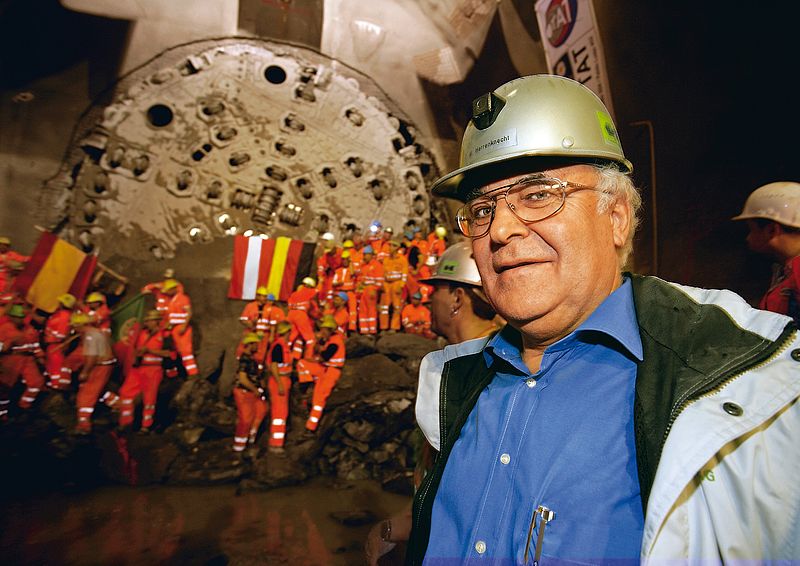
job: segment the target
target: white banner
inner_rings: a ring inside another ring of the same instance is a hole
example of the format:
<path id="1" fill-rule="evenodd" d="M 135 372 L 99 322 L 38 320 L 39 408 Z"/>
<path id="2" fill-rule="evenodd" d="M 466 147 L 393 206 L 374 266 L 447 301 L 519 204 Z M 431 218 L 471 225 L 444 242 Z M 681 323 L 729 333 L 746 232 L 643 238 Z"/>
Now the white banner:
<path id="1" fill-rule="evenodd" d="M 553 74 L 567 77 L 582 83 L 598 95 L 613 116 L 611 95 L 601 42 L 593 7 L 592 0 L 536 0 L 535 10 L 549 71 Z"/>

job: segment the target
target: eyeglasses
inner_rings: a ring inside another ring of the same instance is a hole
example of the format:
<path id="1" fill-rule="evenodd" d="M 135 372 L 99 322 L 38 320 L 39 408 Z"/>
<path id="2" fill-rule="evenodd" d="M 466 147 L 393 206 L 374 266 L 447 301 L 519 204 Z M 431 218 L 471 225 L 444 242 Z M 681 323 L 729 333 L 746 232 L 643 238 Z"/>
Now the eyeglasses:
<path id="1" fill-rule="evenodd" d="M 566 199 L 568 187 L 572 192 L 583 190 L 602 191 L 596 188 L 550 177 L 536 176 L 528 176 L 511 184 L 502 186 L 480 195 L 464 204 L 456 213 L 456 221 L 461 232 L 466 236 L 472 238 L 481 237 L 487 233 L 494 217 L 498 198 L 503 197 L 508 207 L 517 218 L 527 223 L 537 222 L 553 216 L 562 209 Z"/>

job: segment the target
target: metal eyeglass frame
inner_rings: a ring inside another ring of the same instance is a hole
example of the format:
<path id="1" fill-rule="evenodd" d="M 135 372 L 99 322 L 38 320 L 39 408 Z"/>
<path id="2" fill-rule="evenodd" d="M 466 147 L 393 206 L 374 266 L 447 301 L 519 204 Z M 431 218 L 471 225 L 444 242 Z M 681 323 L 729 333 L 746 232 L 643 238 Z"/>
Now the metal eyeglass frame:
<path id="1" fill-rule="evenodd" d="M 562 210 L 566 201 L 567 187 L 574 190 L 570 192 L 585 190 L 607 192 L 600 189 L 569 181 L 564 181 L 555 177 L 537 176 L 526 176 L 510 184 L 498 187 L 467 201 L 456 211 L 456 222 L 461 233 L 465 236 L 473 239 L 484 236 L 489 231 L 494 218 L 498 198 L 503 197 L 507 206 L 518 219 L 526 224 L 539 222 L 553 216 Z M 515 209 L 515 206 L 508 201 L 508 193 L 515 187 L 532 181 L 536 181 L 544 184 L 549 188 L 558 188 L 561 192 L 561 202 L 553 211 L 541 218 L 530 220 L 521 217 Z M 491 213 L 483 231 L 469 235 L 463 226 L 469 226 L 469 219 L 465 213 L 471 200 L 479 198 L 483 199 L 488 197 L 491 203 Z"/>

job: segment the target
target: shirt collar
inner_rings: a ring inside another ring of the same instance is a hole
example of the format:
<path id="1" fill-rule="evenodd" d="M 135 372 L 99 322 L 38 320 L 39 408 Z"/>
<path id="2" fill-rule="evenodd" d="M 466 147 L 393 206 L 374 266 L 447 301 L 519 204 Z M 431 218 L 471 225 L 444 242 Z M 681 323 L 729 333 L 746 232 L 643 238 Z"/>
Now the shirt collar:
<path id="1" fill-rule="evenodd" d="M 622 346 L 632 356 L 639 361 L 643 361 L 643 351 L 637 318 L 634 304 L 632 287 L 630 279 L 625 277 L 621 286 L 613 291 L 577 329 L 548 348 L 559 348 L 579 339 L 582 334 L 593 332 L 599 332 L 612 338 Z M 522 345 L 519 332 L 507 325 L 503 330 L 496 335 L 488 342 L 484 352 L 485 361 L 489 367 L 497 356 L 525 372 L 520 353 Z"/>

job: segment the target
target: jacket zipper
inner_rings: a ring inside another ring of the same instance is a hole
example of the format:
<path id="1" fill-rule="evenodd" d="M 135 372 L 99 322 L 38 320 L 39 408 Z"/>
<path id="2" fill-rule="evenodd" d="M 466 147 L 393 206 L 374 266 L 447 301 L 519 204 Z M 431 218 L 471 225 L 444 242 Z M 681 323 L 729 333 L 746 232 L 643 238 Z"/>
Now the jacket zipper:
<path id="1" fill-rule="evenodd" d="M 791 332 L 775 351 L 766 358 L 759 362 L 753 365 L 749 365 L 745 368 L 731 372 L 728 376 L 723 378 L 717 382 L 711 387 L 704 391 L 702 389 L 690 396 L 688 395 L 674 405 L 661 443 L 662 448 L 666 441 L 673 425 L 677 418 L 683 411 L 687 407 L 691 404 L 700 399 L 705 398 L 717 393 L 731 382 L 745 373 L 759 369 L 771 362 L 787 350 L 792 342 L 796 339 L 797 334 L 797 330 Z"/>

